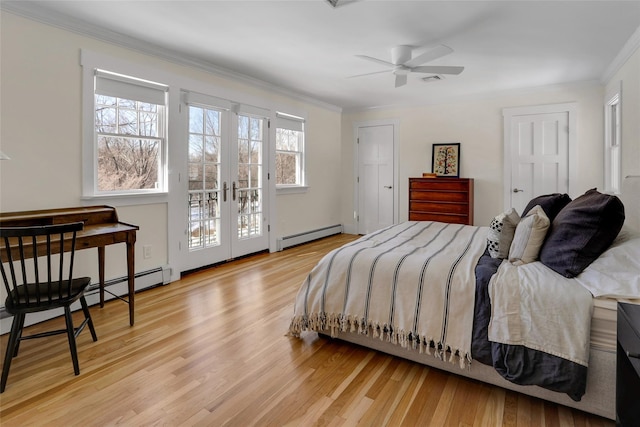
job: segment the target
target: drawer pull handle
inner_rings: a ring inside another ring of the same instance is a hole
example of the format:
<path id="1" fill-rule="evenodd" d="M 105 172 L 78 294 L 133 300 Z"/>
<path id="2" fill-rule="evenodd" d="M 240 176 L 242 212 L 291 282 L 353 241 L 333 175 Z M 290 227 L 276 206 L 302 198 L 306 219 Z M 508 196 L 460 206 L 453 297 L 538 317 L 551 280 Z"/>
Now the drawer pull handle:
<path id="1" fill-rule="evenodd" d="M 626 353 L 628 357 L 636 358 L 640 358 L 640 353 L 636 353 L 627 351 Z"/>

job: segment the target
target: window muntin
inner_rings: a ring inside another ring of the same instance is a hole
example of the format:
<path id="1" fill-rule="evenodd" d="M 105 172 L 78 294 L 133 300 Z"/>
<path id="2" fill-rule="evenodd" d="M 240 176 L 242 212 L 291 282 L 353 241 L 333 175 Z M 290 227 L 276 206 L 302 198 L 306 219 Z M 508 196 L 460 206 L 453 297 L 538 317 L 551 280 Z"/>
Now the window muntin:
<path id="1" fill-rule="evenodd" d="M 305 137 L 304 126 L 304 119 L 277 112 L 276 123 L 276 186 L 282 187 L 295 186 L 305 186 L 304 163 L 304 141 Z"/>
<path id="2" fill-rule="evenodd" d="M 94 114 L 95 168 L 94 189 L 95 194 L 123 194 L 132 193 L 161 192 L 165 190 L 165 172 L 163 153 L 166 152 L 165 123 L 166 86 L 107 72 L 96 70 L 94 89 Z"/>

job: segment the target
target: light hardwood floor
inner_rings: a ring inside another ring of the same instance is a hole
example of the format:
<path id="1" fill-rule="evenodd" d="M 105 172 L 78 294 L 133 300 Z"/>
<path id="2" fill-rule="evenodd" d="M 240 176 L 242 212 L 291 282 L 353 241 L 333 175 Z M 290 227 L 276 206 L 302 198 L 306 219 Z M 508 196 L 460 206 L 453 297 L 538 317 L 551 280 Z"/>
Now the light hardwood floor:
<path id="1" fill-rule="evenodd" d="M 355 346 L 306 333 L 301 339 L 286 337 L 295 293 L 314 264 L 328 251 L 355 238 L 349 235 L 338 235 L 277 253 L 256 255 L 185 276 L 178 282 L 139 293 L 136 297 L 136 325 L 129 328 L 127 306 L 119 301 L 108 302 L 103 310 L 96 306 L 91 309 L 99 340 L 93 343 L 87 330 L 78 339 L 81 375 L 74 376 L 65 336 L 22 342 L 19 355 L 12 363 L 6 391 L 0 397 L 0 422 L 3 427 L 31 425 L 78 426 L 109 425 L 297 426 L 326 425 L 407 426 L 614 426 L 611 421 Z M 31 327 L 32 331 L 62 323 L 61 318 Z M 4 354 L 6 335 L 1 340 Z"/>

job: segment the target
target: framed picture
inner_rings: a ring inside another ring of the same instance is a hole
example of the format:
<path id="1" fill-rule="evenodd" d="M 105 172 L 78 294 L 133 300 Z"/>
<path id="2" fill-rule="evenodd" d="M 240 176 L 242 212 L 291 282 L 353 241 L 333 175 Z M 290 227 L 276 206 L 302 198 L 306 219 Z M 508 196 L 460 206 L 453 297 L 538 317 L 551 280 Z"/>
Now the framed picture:
<path id="1" fill-rule="evenodd" d="M 459 177 L 460 153 L 460 143 L 448 143 L 444 144 L 432 144 L 432 172 L 438 176 L 447 177 Z"/>

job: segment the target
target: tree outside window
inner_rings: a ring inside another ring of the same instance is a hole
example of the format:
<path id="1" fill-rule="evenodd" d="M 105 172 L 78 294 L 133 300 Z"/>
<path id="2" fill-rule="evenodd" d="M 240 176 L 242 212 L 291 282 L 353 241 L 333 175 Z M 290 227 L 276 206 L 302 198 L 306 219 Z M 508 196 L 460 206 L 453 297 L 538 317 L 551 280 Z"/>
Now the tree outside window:
<path id="1" fill-rule="evenodd" d="M 304 186 L 304 121 L 299 118 L 278 113 L 276 125 L 276 186 Z"/>
<path id="2" fill-rule="evenodd" d="M 164 172 L 162 154 L 164 152 L 165 94 L 166 87 L 132 78 L 96 70 L 94 102 L 95 110 L 94 120 L 95 130 L 96 176 L 95 188 L 98 193 L 116 193 L 162 191 Z"/>

